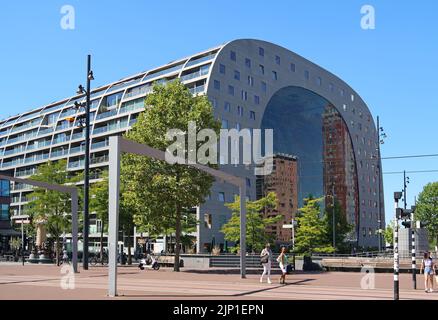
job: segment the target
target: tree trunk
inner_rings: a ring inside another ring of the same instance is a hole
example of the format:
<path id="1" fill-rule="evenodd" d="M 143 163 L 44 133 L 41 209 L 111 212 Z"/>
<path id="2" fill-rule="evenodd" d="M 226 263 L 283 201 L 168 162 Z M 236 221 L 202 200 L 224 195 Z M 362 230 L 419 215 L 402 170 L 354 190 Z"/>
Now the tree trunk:
<path id="1" fill-rule="evenodd" d="M 102 262 L 103 260 L 103 240 L 104 228 L 104 224 L 102 219 L 102 223 L 100 235 L 100 258 Z"/>
<path id="2" fill-rule="evenodd" d="M 58 238 L 56 238 L 55 243 L 55 251 L 56 263 L 58 267 L 60 264 L 59 249 L 59 242 Z"/>
<path id="3" fill-rule="evenodd" d="M 128 233 L 128 259 L 127 263 L 128 265 L 132 265 L 132 261 L 131 248 L 131 241 L 130 230 Z"/>
<path id="4" fill-rule="evenodd" d="M 176 212 L 176 218 L 175 239 L 175 252 L 174 267 L 174 271 L 175 271 L 179 272 L 180 270 L 179 259 L 180 261 L 180 250 L 181 230 L 181 209 L 179 205 L 177 205 Z"/>

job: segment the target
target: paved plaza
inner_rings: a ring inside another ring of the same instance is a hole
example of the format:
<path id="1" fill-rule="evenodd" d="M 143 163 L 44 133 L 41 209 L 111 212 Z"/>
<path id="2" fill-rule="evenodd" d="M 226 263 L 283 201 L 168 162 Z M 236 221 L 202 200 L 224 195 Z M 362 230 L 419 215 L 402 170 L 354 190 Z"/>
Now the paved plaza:
<path id="1" fill-rule="evenodd" d="M 375 289 L 361 290 L 361 280 L 364 274 L 358 273 L 337 272 L 315 273 L 297 273 L 288 276 L 286 285 L 279 285 L 277 275 L 272 277 L 273 284 L 259 283 L 259 274 L 249 274 L 246 279 L 240 279 L 239 274 L 228 274 L 219 270 L 207 272 L 201 272 L 186 270 L 176 274 L 171 269 L 163 268 L 158 271 L 146 270 L 140 271 L 135 266 L 118 268 L 118 284 L 119 296 L 113 299 L 210 299 L 218 300 L 241 299 L 263 299 L 274 300 L 297 299 L 305 300 L 312 299 L 328 300 L 332 299 L 391 300 L 393 296 L 392 281 L 392 274 L 386 273 L 375 273 Z M 92 267 L 87 271 L 80 269 L 80 273 L 75 275 L 74 284 L 74 289 L 62 289 L 67 285 L 62 285 L 65 274 L 61 274 L 61 268 L 51 265 L 26 265 L 1 263 L 0 268 L 0 299 L 107 299 L 107 269 L 103 267 Z M 423 289 L 422 275 L 418 276 L 418 290 L 412 290 L 411 274 L 401 274 L 400 298 L 409 300 L 416 299 L 428 299 L 438 300 L 438 293 L 425 293 Z"/>

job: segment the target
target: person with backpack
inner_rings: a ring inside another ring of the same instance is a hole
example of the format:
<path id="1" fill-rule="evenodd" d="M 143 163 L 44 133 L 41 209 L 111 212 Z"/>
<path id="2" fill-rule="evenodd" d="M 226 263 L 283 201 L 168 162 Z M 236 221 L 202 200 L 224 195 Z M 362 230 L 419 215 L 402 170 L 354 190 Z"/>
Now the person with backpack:
<path id="1" fill-rule="evenodd" d="M 268 243 L 262 251 L 260 255 L 260 260 L 263 267 L 263 272 L 260 279 L 260 283 L 264 282 L 263 281 L 263 277 L 267 274 L 267 283 L 270 284 L 272 283 L 270 279 L 271 266 L 272 256 L 272 252 L 270 248 L 270 244 Z"/>
<path id="2" fill-rule="evenodd" d="M 435 265 L 433 261 L 429 252 L 425 252 L 424 254 L 424 258 L 422 261 L 420 271 L 420 275 L 424 269 L 425 293 L 429 293 L 433 292 L 433 282 L 434 284 L 433 278 L 435 274 Z"/>

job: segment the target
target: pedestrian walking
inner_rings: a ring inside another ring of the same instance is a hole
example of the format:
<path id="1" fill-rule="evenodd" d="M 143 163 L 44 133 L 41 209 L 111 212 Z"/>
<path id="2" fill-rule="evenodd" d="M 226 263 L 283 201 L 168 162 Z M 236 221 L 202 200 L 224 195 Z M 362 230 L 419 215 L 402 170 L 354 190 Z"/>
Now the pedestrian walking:
<path id="1" fill-rule="evenodd" d="M 268 243 L 262 251 L 260 255 L 260 260 L 262 264 L 263 268 L 263 272 L 260 279 L 261 284 L 263 282 L 263 278 L 266 274 L 267 278 L 267 283 L 271 284 L 272 283 L 270 279 L 271 267 L 272 256 L 272 252 L 270 248 L 270 244 Z"/>
<path id="2" fill-rule="evenodd" d="M 287 248 L 283 247 L 281 248 L 281 252 L 277 259 L 277 261 L 279 264 L 282 274 L 280 278 L 280 284 L 286 284 L 285 282 L 287 271 L 288 258 L 286 254 L 286 249 Z"/>
<path id="3" fill-rule="evenodd" d="M 63 252 L 62 263 L 64 264 L 69 263 L 69 259 L 67 250 L 64 248 Z"/>
<path id="4" fill-rule="evenodd" d="M 429 252 L 424 252 L 424 257 L 422 261 L 420 270 L 420 274 L 424 271 L 424 275 L 425 293 L 429 293 L 433 292 L 433 286 L 434 280 L 433 278 L 435 274 L 435 265 Z"/>

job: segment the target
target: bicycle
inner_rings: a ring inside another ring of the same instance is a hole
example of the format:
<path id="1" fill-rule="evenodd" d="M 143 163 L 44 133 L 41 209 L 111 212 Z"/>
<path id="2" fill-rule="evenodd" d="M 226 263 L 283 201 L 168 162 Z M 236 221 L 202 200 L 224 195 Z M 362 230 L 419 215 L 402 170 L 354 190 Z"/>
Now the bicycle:
<path id="1" fill-rule="evenodd" d="M 108 256 L 105 252 L 102 256 L 102 258 L 100 254 L 94 256 L 89 259 L 89 263 L 91 266 L 95 266 L 99 264 L 104 265 L 108 265 Z"/>

